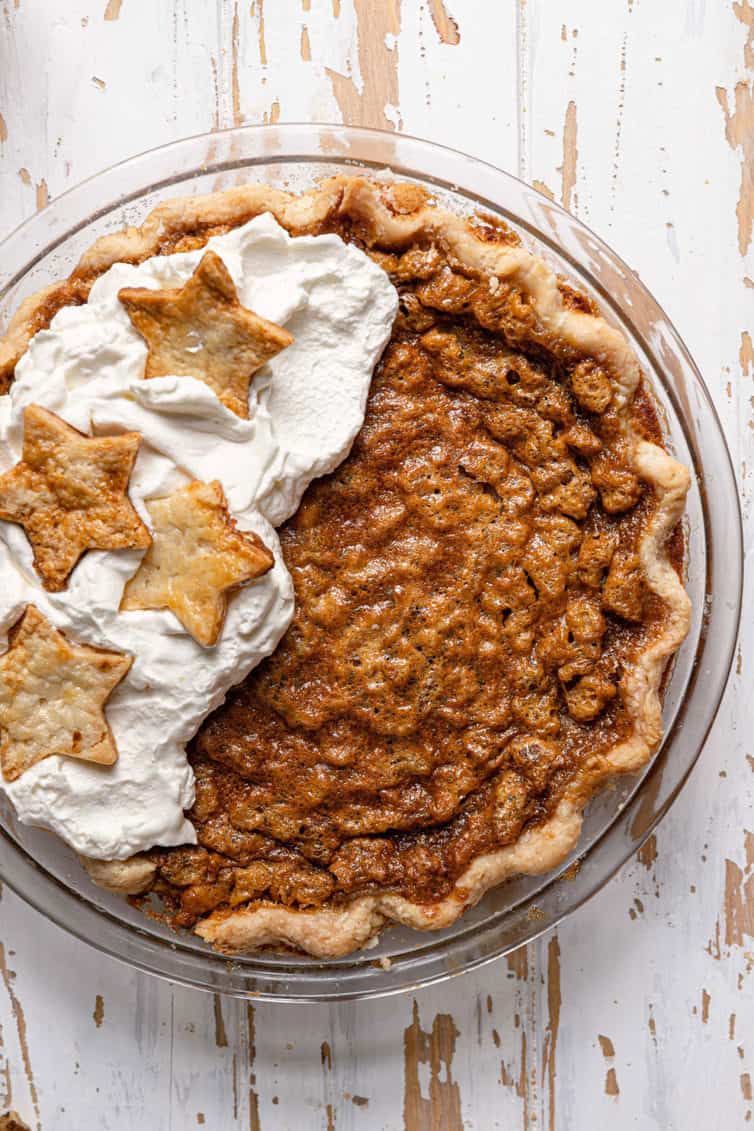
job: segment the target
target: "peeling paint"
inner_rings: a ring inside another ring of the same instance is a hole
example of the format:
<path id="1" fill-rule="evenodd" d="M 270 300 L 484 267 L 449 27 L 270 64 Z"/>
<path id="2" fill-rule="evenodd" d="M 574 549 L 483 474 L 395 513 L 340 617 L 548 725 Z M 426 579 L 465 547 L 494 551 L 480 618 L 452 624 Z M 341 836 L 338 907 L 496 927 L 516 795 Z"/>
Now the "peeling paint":
<path id="1" fill-rule="evenodd" d="M 704 951 L 717 962 L 721 959 L 720 922 L 719 917 L 716 922 L 714 939 L 710 939 Z"/>
<path id="2" fill-rule="evenodd" d="M 301 30 L 300 49 L 300 56 L 302 61 L 309 62 L 311 61 L 311 49 L 308 29 L 306 25 L 303 25 Z"/>
<path id="3" fill-rule="evenodd" d="M 118 21 L 121 11 L 123 0 L 108 0 L 108 2 L 104 14 L 104 21 Z"/>
<path id="4" fill-rule="evenodd" d="M 4 945 L 0 941 L 0 979 L 4 986 L 9 999 L 14 1020 L 30 1097 L 35 1115 L 37 1129 L 41 1129 L 41 1124 L 38 1093 L 31 1062 L 27 1035 L 25 1015 L 20 1001 L 15 992 L 12 982 L 12 974 L 7 965 Z"/>
<path id="5" fill-rule="evenodd" d="M 228 1042 L 222 1010 L 222 1004 L 220 995 L 215 993 L 213 996 L 214 1009 L 215 1041 L 216 1047 L 221 1048 L 228 1048 Z"/>
<path id="6" fill-rule="evenodd" d="M 716 96 L 724 115 L 726 138 L 731 148 L 741 152 L 741 178 L 736 211 L 738 230 L 738 246 L 742 256 L 748 252 L 754 232 L 754 80 L 742 79 L 735 85 L 733 92 L 733 107 L 730 106 L 728 90 L 720 86 L 716 87 Z M 733 4 L 733 11 L 737 18 L 747 28 L 747 38 L 744 47 L 744 64 L 750 71 L 754 66 L 754 10 L 748 0 Z"/>
<path id="7" fill-rule="evenodd" d="M 578 148 L 577 143 L 577 109 L 574 101 L 569 101 L 566 111 L 563 134 L 563 163 L 560 169 L 562 177 L 561 200 L 564 208 L 570 211 L 576 204 L 574 193 L 577 177 Z"/>
<path id="8" fill-rule="evenodd" d="M 358 57 L 360 80 L 358 87 L 351 72 L 344 74 L 326 67 L 343 122 L 392 130 L 396 129 L 399 100 L 398 91 L 398 46 L 388 47 L 388 41 L 395 44 L 401 28 L 400 0 L 383 0 L 377 5 L 368 0 L 353 0 L 357 21 Z"/>
<path id="9" fill-rule="evenodd" d="M 742 0 L 733 3 L 733 11 L 737 18 L 747 29 L 747 39 L 744 48 L 744 62 L 746 67 L 751 70 L 754 70 L 754 7 L 751 0 Z"/>
<path id="10" fill-rule="evenodd" d="M 526 981 L 528 977 L 528 948 L 523 946 L 506 956 L 506 960 L 508 968 L 518 979 Z"/>
<path id="11" fill-rule="evenodd" d="M 259 1111 L 259 1099 L 256 1087 L 256 1073 L 255 1069 L 256 1047 L 255 1011 L 253 1006 L 247 1003 L 246 1019 L 247 1023 L 247 1039 L 249 1074 L 249 1131 L 261 1131 L 261 1127 Z"/>
<path id="12" fill-rule="evenodd" d="M 436 1014 L 430 1034 L 421 1028 L 418 1004 L 414 1000 L 412 1024 L 404 1030 L 404 1131 L 426 1131 L 431 1128 L 441 1128 L 445 1131 L 463 1131 L 460 1090 L 458 1083 L 453 1080 L 452 1065 L 457 1039 L 460 1034 L 450 1014 Z M 419 1074 L 419 1064 L 428 1065 L 430 1070 L 429 1097 L 422 1095 Z"/>
<path id="13" fill-rule="evenodd" d="M 6 122 L 2 114 L 0 114 L 0 144 L 6 141 L 8 137 L 8 132 Z"/>
<path id="14" fill-rule="evenodd" d="M 743 946 L 746 938 L 754 938 L 754 834 L 747 831 L 745 835 L 745 850 L 746 862 L 744 870 L 735 862 L 729 859 L 725 860 L 724 937 L 726 947 Z"/>
<path id="15" fill-rule="evenodd" d="M 520 1066 L 520 1072 L 519 1079 L 516 1090 L 517 1094 L 523 1101 L 522 1124 L 524 1131 L 527 1131 L 530 1126 L 530 1098 L 529 1075 L 527 1069 L 527 1038 L 526 1031 L 522 1028 L 521 1037 Z"/>
<path id="16" fill-rule="evenodd" d="M 613 1063 L 615 1058 L 615 1050 L 612 1040 L 608 1037 L 603 1035 L 599 1035 L 598 1040 L 602 1054 L 607 1063 L 607 1069 L 604 1087 L 605 1094 L 612 1097 L 617 1097 L 620 1093 L 620 1089 L 618 1084 L 616 1070 Z"/>
<path id="17" fill-rule="evenodd" d="M 754 376 L 754 344 L 750 332 L 745 330 L 741 332 L 741 342 L 739 352 L 739 359 L 743 377 Z"/>
<path id="18" fill-rule="evenodd" d="M 102 995 L 97 994 L 95 998 L 95 1003 L 92 1015 L 96 1028 L 100 1028 L 102 1025 L 104 1017 L 104 1001 Z"/>
<path id="19" fill-rule="evenodd" d="M 275 99 L 272 103 L 269 112 L 265 112 L 263 116 L 263 120 L 265 124 L 274 124 L 278 122 L 280 118 L 280 103 L 278 99 Z"/>
<path id="20" fill-rule="evenodd" d="M 754 84 L 750 85 L 743 80 L 736 84 L 734 91 L 734 111 L 729 108 L 728 93 L 723 87 L 716 87 L 716 96 L 725 116 L 725 134 L 729 144 L 735 150 L 740 149 L 742 154 L 741 180 L 736 211 L 738 226 L 738 244 L 741 255 L 745 255 L 750 247 L 754 225 Z"/>
<path id="21" fill-rule="evenodd" d="M 548 1018 L 544 1044 L 542 1063 L 542 1076 L 547 1085 L 548 1095 L 549 1127 L 550 1131 L 557 1131 L 556 1116 L 556 1087 L 557 1065 L 556 1058 L 562 1000 L 561 993 L 560 962 L 560 948 L 557 934 L 550 939 L 548 946 L 547 983 Z"/>
<path id="22" fill-rule="evenodd" d="M 241 104 L 239 82 L 239 23 L 238 0 L 235 0 L 233 14 L 231 37 L 231 82 L 232 114 L 233 126 L 239 126 L 243 124 L 244 118 L 241 112 Z"/>
<path id="23" fill-rule="evenodd" d="M 444 0 L 429 0 L 430 12 L 440 43 L 455 46 L 459 44 L 461 38 L 457 21 L 447 11 Z"/>
<path id="24" fill-rule="evenodd" d="M 258 45 L 259 61 L 262 66 L 266 66 L 268 61 L 267 56 L 265 33 L 264 4 L 264 0 L 254 0 L 251 6 L 251 15 L 256 17 L 257 25 L 257 39 Z"/>

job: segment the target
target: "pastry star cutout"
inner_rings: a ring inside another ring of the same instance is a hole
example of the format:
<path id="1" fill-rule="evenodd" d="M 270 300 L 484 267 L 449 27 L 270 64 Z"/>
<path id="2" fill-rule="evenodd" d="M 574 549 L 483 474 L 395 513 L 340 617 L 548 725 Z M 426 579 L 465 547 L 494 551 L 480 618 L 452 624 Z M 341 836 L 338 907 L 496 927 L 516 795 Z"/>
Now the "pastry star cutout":
<path id="1" fill-rule="evenodd" d="M 88 549 L 113 550 L 147 547 L 150 541 L 149 533 L 126 494 L 131 471 L 142 439 L 138 433 L 96 438 L 85 436 L 54 414 L 35 404 L 24 409 L 23 460 L 0 477 L 0 518 L 23 526 L 33 550 L 35 567 L 47 591 L 59 591 L 65 588 L 69 577 L 80 557 Z"/>
<path id="2" fill-rule="evenodd" d="M 66 756 L 110 766 L 117 760 L 118 752 L 104 714 L 104 706 L 114 689 L 126 675 L 133 659 L 125 654 L 73 643 L 44 617 L 35 606 L 29 605 L 8 634 L 9 648 L 0 658 L 0 767 L 6 780 L 14 781 L 29 767 L 52 755 Z"/>
<path id="3" fill-rule="evenodd" d="M 206 647 L 217 643 L 224 621 L 230 592 L 244 583 L 265 574 L 274 564 L 274 557 L 255 533 L 239 531 L 229 513 L 221 483 L 195 481 L 170 495 L 147 503 L 153 526 L 153 541 L 138 570 L 125 587 L 121 610 L 170 609 L 196 641 Z"/>
<path id="4" fill-rule="evenodd" d="M 208 250 L 183 288 L 156 290 L 141 288 L 123 288 L 118 295 L 133 325 L 146 341 L 148 349 L 144 378 L 167 376 L 191 376 L 205 383 L 226 407 L 240 417 L 248 418 L 249 383 L 257 370 L 294 340 L 288 331 L 240 305 L 232 278 L 220 257 Z"/>

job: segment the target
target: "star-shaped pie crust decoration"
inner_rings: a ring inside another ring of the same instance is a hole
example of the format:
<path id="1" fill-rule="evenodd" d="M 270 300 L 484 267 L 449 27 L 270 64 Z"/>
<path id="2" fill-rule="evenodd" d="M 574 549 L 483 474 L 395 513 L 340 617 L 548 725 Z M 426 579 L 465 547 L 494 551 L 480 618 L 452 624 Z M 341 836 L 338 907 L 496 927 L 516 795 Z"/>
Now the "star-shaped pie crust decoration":
<path id="1" fill-rule="evenodd" d="M 140 433 L 126 433 L 118 436 L 92 437 L 84 435 L 51 412 L 33 403 L 24 410 L 23 460 L 0 477 L 0 518 L 23 526 L 34 553 L 34 564 L 46 590 L 62 591 L 79 559 L 87 549 L 109 550 L 146 548 L 150 542 L 149 532 L 128 498 L 127 487 L 141 439 Z"/>
<path id="2" fill-rule="evenodd" d="M 144 378 L 167 376 L 191 376 L 205 383 L 228 409 L 245 420 L 249 415 L 249 387 L 253 376 L 264 364 L 293 342 L 293 336 L 282 327 L 261 317 L 240 304 L 234 283 L 221 258 L 215 252 L 207 251 L 183 287 L 172 289 L 123 288 L 118 295 L 134 327 L 146 341 L 148 349 Z"/>
<path id="3" fill-rule="evenodd" d="M 125 676 L 132 664 L 132 656 L 72 642 L 49 622 L 34 605 L 29 605 L 8 634 L 9 648 L 0 658 L 0 767 L 5 780 L 13 781 L 34 764 L 52 755 L 66 756 L 110 766 L 117 760 L 118 752 L 104 713 L 104 707 L 112 692 Z"/>
<path id="4" fill-rule="evenodd" d="M 273 555 L 255 533 L 239 531 L 230 515 L 221 483 L 214 481 L 208 483 L 195 481 L 170 495 L 146 503 L 152 522 L 153 541 L 138 570 L 125 587 L 121 606 L 123 610 L 170 609 L 197 642 L 208 647 L 216 643 L 222 630 L 230 594 L 241 585 L 266 573 L 274 563 Z"/>

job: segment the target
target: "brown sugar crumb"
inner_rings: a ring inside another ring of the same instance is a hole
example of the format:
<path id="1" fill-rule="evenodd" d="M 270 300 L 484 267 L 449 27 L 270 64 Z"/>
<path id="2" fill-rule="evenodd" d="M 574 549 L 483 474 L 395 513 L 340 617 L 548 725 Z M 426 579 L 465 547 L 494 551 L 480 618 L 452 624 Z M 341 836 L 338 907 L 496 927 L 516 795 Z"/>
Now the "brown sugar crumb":
<path id="1" fill-rule="evenodd" d="M 574 687 L 566 690 L 565 695 L 569 713 L 573 719 L 579 722 L 591 721 L 599 715 L 609 701 L 615 698 L 617 690 L 614 684 L 605 677 L 598 673 L 592 673 L 581 678 Z"/>
<path id="2" fill-rule="evenodd" d="M 579 578 L 582 584 L 590 588 L 596 588 L 601 585 L 606 571 L 610 565 L 617 545 L 617 534 L 611 529 L 603 529 L 596 532 L 586 534 L 581 543 L 578 558 L 578 570 Z"/>
<path id="3" fill-rule="evenodd" d="M 580 406 L 586 411 L 599 414 L 604 413 L 610 405 L 612 400 L 612 388 L 609 377 L 599 364 L 590 359 L 579 362 L 573 371 L 571 377 L 571 385 L 574 394 Z"/>
<path id="4" fill-rule="evenodd" d="M 599 491 L 603 508 L 610 514 L 616 514 L 633 508 L 641 498 L 642 487 L 638 477 L 630 470 L 615 460 L 615 458 L 603 453 L 593 461 L 591 471 L 592 480 Z"/>
<path id="5" fill-rule="evenodd" d="M 613 558 L 603 589 L 602 600 L 604 608 L 626 620 L 640 622 L 643 614 L 643 584 L 641 567 L 638 557 L 635 553 L 620 552 Z"/>

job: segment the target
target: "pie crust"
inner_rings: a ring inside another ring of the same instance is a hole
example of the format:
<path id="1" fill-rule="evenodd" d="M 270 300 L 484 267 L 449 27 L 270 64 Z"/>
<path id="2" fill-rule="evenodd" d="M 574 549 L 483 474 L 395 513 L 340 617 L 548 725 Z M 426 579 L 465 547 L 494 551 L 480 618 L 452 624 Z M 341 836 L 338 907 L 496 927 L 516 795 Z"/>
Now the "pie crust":
<path id="1" fill-rule="evenodd" d="M 691 608 L 676 565 L 668 554 L 668 544 L 681 518 L 690 481 L 688 470 L 635 428 L 628 410 L 641 378 L 640 367 L 623 334 L 600 315 L 588 300 L 580 301 L 545 262 L 528 251 L 490 218 L 464 217 L 437 206 L 415 185 L 372 182 L 360 176 L 338 176 L 300 197 L 257 184 L 159 205 L 141 226 L 101 238 L 86 252 L 71 277 L 25 300 L 0 343 L 0 391 L 7 391 L 16 364 L 34 333 L 45 327 L 62 306 L 84 302 L 94 280 L 116 262 L 134 262 L 199 244 L 216 232 L 235 227 L 266 211 L 293 235 L 316 233 L 334 222 L 343 223 L 366 250 L 400 254 L 418 241 L 431 241 L 454 267 L 474 277 L 515 284 L 531 309 L 540 340 L 557 339 L 581 357 L 594 359 L 610 379 L 613 406 L 619 419 L 629 466 L 653 493 L 655 506 L 636 543 L 644 586 L 665 606 L 661 630 L 621 679 L 621 696 L 632 723 L 631 732 L 603 755 L 601 777 L 638 770 L 651 758 L 662 736 L 661 691 L 666 667 L 688 632 Z M 232 954 L 281 945 L 321 958 L 339 957 L 372 942 L 383 927 L 393 922 L 424 930 L 447 927 L 492 887 L 514 874 L 540 874 L 558 867 L 578 842 L 584 808 L 599 783 L 574 777 L 545 821 L 526 828 L 514 843 L 477 857 L 455 881 L 449 893 L 435 902 L 415 902 L 393 891 L 371 891 L 338 905 L 306 911 L 263 900 L 238 910 L 218 909 L 200 920 L 193 929 L 217 949 Z M 149 854 L 121 862 L 85 861 L 95 882 L 127 894 L 146 891 L 157 869 Z"/>

